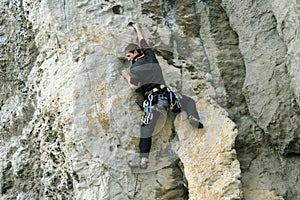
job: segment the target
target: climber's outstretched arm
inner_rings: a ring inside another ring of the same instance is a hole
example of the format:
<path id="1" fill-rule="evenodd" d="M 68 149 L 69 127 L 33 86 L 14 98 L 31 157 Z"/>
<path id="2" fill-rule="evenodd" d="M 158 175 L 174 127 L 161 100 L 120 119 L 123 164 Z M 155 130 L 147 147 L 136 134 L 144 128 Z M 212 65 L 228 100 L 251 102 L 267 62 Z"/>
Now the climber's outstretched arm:
<path id="1" fill-rule="evenodd" d="M 137 34 L 138 40 L 140 44 L 140 47 L 143 51 L 145 48 L 149 48 L 149 46 L 145 40 L 144 37 L 141 26 L 141 24 L 136 22 L 137 23 L 133 23 L 132 26 L 135 30 Z"/>
<path id="2" fill-rule="evenodd" d="M 136 31 L 139 42 L 143 39 L 144 39 L 144 38 L 141 28 L 141 24 L 136 22 L 137 23 L 133 23 L 132 26 L 135 30 Z"/>

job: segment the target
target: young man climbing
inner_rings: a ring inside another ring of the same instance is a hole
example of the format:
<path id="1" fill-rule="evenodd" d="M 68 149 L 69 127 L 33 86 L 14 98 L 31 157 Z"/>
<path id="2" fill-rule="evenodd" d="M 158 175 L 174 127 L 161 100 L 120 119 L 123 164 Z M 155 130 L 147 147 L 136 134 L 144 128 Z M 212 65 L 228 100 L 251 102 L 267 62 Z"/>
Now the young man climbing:
<path id="1" fill-rule="evenodd" d="M 176 93 L 176 94 L 168 87 L 166 85 L 161 68 L 152 49 L 150 48 L 145 40 L 139 23 L 129 23 L 135 29 L 140 45 L 141 46 L 131 43 L 125 48 L 125 52 L 127 60 L 132 62 L 129 73 L 127 70 L 122 70 L 121 74 L 127 81 L 131 89 L 142 93 L 144 100 L 143 104 L 144 114 L 142 118 L 142 124 L 140 128 L 140 139 L 139 143 L 140 155 L 140 160 L 136 162 L 131 161 L 127 162 L 130 168 L 134 168 L 147 169 L 149 161 L 148 159 L 152 141 L 152 135 L 160 115 L 161 115 L 163 110 L 170 110 L 174 112 L 179 112 L 182 110 L 186 112 L 188 116 L 190 124 L 198 128 L 203 128 L 203 124 L 199 120 L 199 115 L 196 108 L 195 101 L 190 97 Z"/>

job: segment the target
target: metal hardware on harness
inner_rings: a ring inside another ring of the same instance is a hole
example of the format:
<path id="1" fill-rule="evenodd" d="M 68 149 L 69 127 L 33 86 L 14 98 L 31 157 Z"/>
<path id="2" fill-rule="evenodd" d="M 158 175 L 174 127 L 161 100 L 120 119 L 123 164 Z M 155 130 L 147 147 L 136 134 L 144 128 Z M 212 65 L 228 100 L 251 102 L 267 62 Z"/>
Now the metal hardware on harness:
<path id="1" fill-rule="evenodd" d="M 170 110 L 173 110 L 174 106 L 177 105 L 177 110 L 178 108 L 181 109 L 181 107 L 179 99 L 182 98 L 180 94 L 173 91 L 172 88 L 167 87 L 167 91 L 169 92 L 170 98 Z M 175 100 L 173 105 L 173 96 L 172 96 L 174 94 L 176 99 Z M 176 110 L 176 107 L 175 108 Z"/>
<path id="2" fill-rule="evenodd" d="M 145 114 L 142 118 L 141 121 L 146 125 L 148 125 L 152 119 L 153 118 L 152 107 L 153 96 L 151 93 L 149 96 L 148 94 L 148 99 L 146 99 L 143 103 L 143 105 L 145 109 Z"/>
<path id="3" fill-rule="evenodd" d="M 173 109 L 173 105 L 172 94 L 172 90 L 169 88 L 167 88 L 168 93 L 169 91 L 170 99 L 170 109 L 172 110 Z"/>

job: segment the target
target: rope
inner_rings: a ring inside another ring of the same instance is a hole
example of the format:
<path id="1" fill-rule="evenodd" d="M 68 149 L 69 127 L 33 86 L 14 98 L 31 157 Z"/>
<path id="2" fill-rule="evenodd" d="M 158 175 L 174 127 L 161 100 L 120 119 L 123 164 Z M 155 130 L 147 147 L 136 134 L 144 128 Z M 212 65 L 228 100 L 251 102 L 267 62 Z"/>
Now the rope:
<path id="1" fill-rule="evenodd" d="M 135 200 L 136 196 L 138 193 L 138 187 L 137 189 L 138 183 L 138 179 L 140 168 L 138 168 L 138 173 L 134 174 L 135 178 L 135 183 L 133 196 L 133 200 Z"/>

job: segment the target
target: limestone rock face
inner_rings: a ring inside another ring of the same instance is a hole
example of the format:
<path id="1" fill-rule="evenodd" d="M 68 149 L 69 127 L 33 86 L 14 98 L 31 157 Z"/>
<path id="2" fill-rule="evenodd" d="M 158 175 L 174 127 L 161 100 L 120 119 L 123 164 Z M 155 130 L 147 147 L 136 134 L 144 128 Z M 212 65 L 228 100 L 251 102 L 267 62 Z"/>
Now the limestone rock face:
<path id="1" fill-rule="evenodd" d="M 299 1 L 248 1 L 217 0 L 195 1 L 146 0 L 142 1 L 80 0 L 74 1 L 54 0 L 1 0 L 0 5 L 0 73 L 0 199 L 154 199 L 225 199 L 285 199 L 289 200 L 300 199 L 299 180 L 300 126 L 299 45 Z M 137 171 L 139 176 L 133 175 L 126 162 L 138 158 L 139 127 L 141 112 L 135 103 L 135 99 L 142 100 L 140 96 L 130 90 L 125 81 L 120 75 L 120 71 L 129 67 L 130 63 L 124 61 L 124 47 L 131 42 L 137 42 L 135 32 L 126 24 L 130 21 L 141 21 L 146 40 L 155 51 L 168 84 L 182 93 L 192 97 L 196 102 L 204 129 L 195 129 L 189 124 L 185 113 L 163 115 L 153 137 L 149 169 Z"/>
<path id="2" fill-rule="evenodd" d="M 184 167 L 184 173 L 188 183 L 189 193 L 189 199 L 240 199 L 241 195 L 239 179 L 241 175 L 239 162 L 236 158 L 236 152 L 233 147 L 236 136 L 238 133 L 235 124 L 227 117 L 227 113 L 222 109 L 206 99 L 202 99 L 198 103 L 199 110 L 205 118 L 207 127 L 202 130 L 196 131 L 185 124 L 186 118 L 183 113 L 177 117 L 176 125 L 179 141 L 175 151 L 178 155 L 182 162 Z"/>
<path id="3" fill-rule="evenodd" d="M 299 1 L 263 1 L 257 2 L 249 1 L 237 2 L 224 0 L 222 5 L 228 16 L 232 29 L 236 32 L 239 37 L 239 49 L 243 56 L 246 72 L 242 90 L 245 98 L 249 113 L 255 125 L 247 123 L 241 121 L 239 126 L 249 130 L 247 131 L 239 131 L 240 135 L 238 137 L 236 146 L 244 172 L 242 179 L 243 185 L 248 188 L 245 191 L 245 198 L 252 199 L 268 199 L 260 195 L 268 195 L 268 190 L 272 189 L 274 192 L 269 193 L 271 199 L 278 199 L 274 196 L 281 196 L 285 199 L 299 199 L 299 189 L 300 184 L 298 179 L 300 172 L 298 167 L 300 146 L 299 141 L 300 114 L 299 105 L 299 82 L 294 79 L 299 76 L 299 62 L 299 50 L 298 46 L 300 41 L 299 34 L 296 30 L 299 28 Z M 288 181 L 284 183 L 283 179 Z"/>

